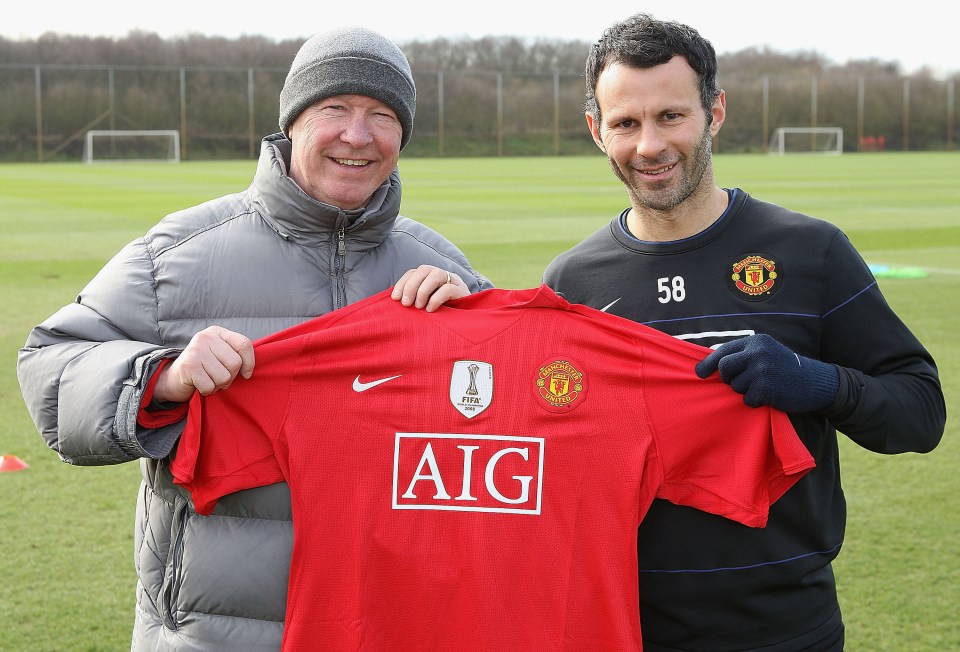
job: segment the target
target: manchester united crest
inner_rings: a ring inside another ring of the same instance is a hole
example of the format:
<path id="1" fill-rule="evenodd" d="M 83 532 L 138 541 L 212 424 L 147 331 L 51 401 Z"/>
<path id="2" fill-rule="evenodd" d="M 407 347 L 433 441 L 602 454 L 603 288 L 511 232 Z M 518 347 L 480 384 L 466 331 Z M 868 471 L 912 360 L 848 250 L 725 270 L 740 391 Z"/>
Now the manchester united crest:
<path id="1" fill-rule="evenodd" d="M 730 289 L 743 299 L 754 301 L 765 300 L 774 294 L 782 284 L 782 269 L 778 269 L 779 263 L 771 257 L 761 254 L 749 254 L 732 264 L 732 270 L 729 277 Z"/>
<path id="2" fill-rule="evenodd" d="M 557 358 L 545 361 L 539 368 L 535 380 L 535 389 L 538 396 L 544 401 L 541 405 L 555 411 L 567 411 L 582 401 L 586 391 L 586 379 L 579 366 L 569 359 Z"/>

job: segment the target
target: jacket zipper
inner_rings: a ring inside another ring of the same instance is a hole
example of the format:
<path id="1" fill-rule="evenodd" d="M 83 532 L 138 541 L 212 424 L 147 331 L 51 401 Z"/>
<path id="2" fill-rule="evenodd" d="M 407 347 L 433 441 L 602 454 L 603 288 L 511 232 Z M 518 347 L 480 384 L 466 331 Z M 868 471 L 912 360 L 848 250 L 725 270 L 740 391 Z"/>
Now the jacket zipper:
<path id="1" fill-rule="evenodd" d="M 346 301 L 344 283 L 345 239 L 345 225 L 342 221 L 337 232 L 337 254 L 334 267 L 335 271 L 336 303 L 336 308 L 344 307 Z"/>

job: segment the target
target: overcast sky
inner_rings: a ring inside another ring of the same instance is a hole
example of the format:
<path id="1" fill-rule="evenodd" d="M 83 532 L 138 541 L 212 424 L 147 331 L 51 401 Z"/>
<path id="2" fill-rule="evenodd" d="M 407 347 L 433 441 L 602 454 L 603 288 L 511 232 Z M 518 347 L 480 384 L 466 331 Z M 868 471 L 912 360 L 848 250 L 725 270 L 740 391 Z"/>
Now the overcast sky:
<path id="1" fill-rule="evenodd" d="M 34 38 L 45 32 L 121 37 L 135 28 L 168 37 L 192 32 L 219 36 L 262 35 L 272 39 L 305 38 L 315 32 L 340 25 L 363 25 L 401 42 L 417 38 L 502 35 L 596 41 L 606 26 L 636 11 L 648 10 L 659 18 L 678 20 L 696 27 L 722 54 L 753 46 L 767 46 L 779 52 L 814 51 L 840 65 L 851 59 L 876 59 L 899 62 L 903 72 L 910 73 L 925 66 L 940 74 L 960 71 L 960 4 L 954 0 L 938 3 L 875 3 L 846 0 L 801 0 L 782 2 L 775 0 L 687 0 L 681 3 L 599 2 L 588 0 L 488 0 L 435 2 L 363 0 L 328 0 L 231 3 L 224 0 L 167 0 L 150 3 L 113 0 L 50 0 L 36 4 L 22 3 L 0 23 L 0 35 L 13 39 Z"/>

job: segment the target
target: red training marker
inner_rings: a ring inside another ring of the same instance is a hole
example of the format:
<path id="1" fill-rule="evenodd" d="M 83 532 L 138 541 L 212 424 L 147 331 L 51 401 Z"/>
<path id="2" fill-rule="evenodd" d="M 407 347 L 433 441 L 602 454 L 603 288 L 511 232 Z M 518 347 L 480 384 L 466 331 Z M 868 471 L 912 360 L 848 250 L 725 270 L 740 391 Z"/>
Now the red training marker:
<path id="1" fill-rule="evenodd" d="M 0 455 L 0 472 L 16 471 L 28 468 L 29 465 L 15 455 Z"/>

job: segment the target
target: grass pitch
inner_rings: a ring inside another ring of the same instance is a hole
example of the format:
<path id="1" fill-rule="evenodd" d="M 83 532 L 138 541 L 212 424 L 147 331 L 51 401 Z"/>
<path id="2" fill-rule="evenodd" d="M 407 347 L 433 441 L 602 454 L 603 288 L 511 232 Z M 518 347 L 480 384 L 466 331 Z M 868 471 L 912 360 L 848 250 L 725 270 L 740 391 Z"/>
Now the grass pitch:
<path id="1" fill-rule="evenodd" d="M 137 464 L 85 468 L 65 466 L 43 444 L 24 410 L 15 375 L 16 354 L 31 327 L 71 300 L 109 257 L 167 213 L 247 186 L 254 170 L 253 161 L 118 165 L 44 164 L 0 165 L 0 340 L 0 454 L 14 454 L 31 465 L 26 470 L 0 474 L 0 650 L 129 650 L 136 582 L 132 558 L 133 516 L 139 476 Z M 783 157 L 720 155 L 715 158 L 718 184 L 741 187 L 755 196 L 834 222 L 846 231 L 868 262 L 891 267 L 921 267 L 927 275 L 921 279 L 880 278 L 881 286 L 890 303 L 932 352 L 939 365 L 951 417 L 941 446 L 929 455 L 880 456 L 858 448 L 841 436 L 843 476 L 849 510 L 846 544 L 835 567 L 848 633 L 848 652 L 960 650 L 960 563 L 956 550 L 960 528 L 955 506 L 960 490 L 958 427 L 951 414 L 960 404 L 960 350 L 956 326 L 960 315 L 960 153 L 946 152 Z M 476 267 L 500 287 L 536 286 L 548 261 L 605 223 L 628 204 L 623 190 L 601 156 L 553 158 L 453 159 L 401 159 L 405 187 L 402 213 L 425 222 L 458 244 Z"/>

